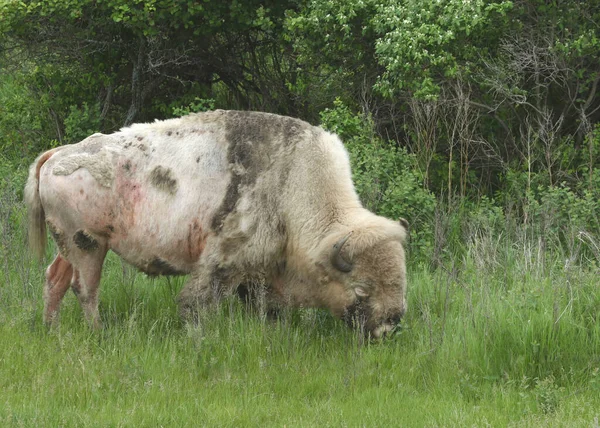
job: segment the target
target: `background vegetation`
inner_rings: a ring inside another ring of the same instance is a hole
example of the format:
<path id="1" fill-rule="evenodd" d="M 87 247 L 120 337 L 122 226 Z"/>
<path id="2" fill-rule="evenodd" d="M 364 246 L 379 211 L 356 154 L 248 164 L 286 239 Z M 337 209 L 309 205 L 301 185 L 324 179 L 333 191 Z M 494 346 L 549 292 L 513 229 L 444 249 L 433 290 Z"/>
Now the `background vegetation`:
<path id="1" fill-rule="evenodd" d="M 411 425 L 598 425 L 600 386 L 600 54 L 600 1 L 380 0 L 263 1 L 103 0 L 0 0 L 0 267 L 0 423 L 11 425 L 244 425 L 248 424 Z M 162 279 L 152 282 L 109 258 L 103 283 L 102 309 L 107 329 L 99 334 L 88 331 L 72 298 L 67 301 L 61 329 L 48 333 L 40 327 L 42 267 L 32 261 L 24 247 L 22 189 L 28 165 L 41 150 L 77 141 L 94 132 L 111 132 L 125 125 L 214 108 L 255 109 L 299 117 L 339 133 L 351 154 L 355 184 L 365 205 L 384 216 L 407 218 L 411 225 L 409 311 L 402 331 L 384 343 L 367 346 L 323 312 L 293 311 L 275 324 L 243 311 L 235 301 L 229 302 L 199 328 L 184 327 L 177 318 L 173 301 L 181 281 Z"/>

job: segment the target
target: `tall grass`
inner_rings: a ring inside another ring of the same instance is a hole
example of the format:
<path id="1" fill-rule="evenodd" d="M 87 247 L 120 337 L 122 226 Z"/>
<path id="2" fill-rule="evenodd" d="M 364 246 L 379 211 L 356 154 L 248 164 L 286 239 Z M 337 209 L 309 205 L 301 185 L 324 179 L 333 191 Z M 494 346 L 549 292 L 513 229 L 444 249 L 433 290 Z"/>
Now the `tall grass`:
<path id="1" fill-rule="evenodd" d="M 287 311 L 275 322 L 248 311 L 234 298 L 202 316 L 198 326 L 185 325 L 178 317 L 175 298 L 185 278 L 150 279 L 126 266 L 113 254 L 106 261 L 102 283 L 100 308 L 105 328 L 101 332 L 88 329 L 73 294 L 65 297 L 59 326 L 48 330 L 41 323 L 43 273 L 45 266 L 32 260 L 26 248 L 24 213 L 17 184 L 4 182 L 0 196 L 1 257 L 0 292 L 0 426 L 331 426 L 463 426 L 467 425 L 570 426 L 597 426 L 600 415 L 600 300 L 598 262 L 547 249 L 539 240 L 512 237 L 476 224 L 460 239 L 461 250 L 446 257 L 441 246 L 435 268 L 410 263 L 409 309 L 401 330 L 386 341 L 364 344 L 355 333 L 323 311 L 310 310 Z M 598 243 L 598 236 L 583 238 Z"/>

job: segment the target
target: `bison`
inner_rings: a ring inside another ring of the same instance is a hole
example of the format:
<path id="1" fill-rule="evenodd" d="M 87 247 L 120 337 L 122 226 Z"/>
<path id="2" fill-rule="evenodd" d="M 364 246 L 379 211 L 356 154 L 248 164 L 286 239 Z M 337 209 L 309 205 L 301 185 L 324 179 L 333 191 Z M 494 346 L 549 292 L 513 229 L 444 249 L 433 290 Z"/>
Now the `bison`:
<path id="1" fill-rule="evenodd" d="M 395 221 L 375 215 L 362 206 L 353 185 L 348 154 L 338 136 L 297 119 L 265 113 L 218 110 L 144 124 L 136 124 L 109 135 L 94 134 L 79 143 L 55 148 L 40 155 L 31 166 L 24 194 L 29 213 L 29 245 L 38 256 L 44 255 L 47 227 L 58 248 L 58 254 L 45 273 L 43 320 L 50 325 L 58 315 L 60 302 L 70 287 L 76 295 L 90 324 L 99 327 L 98 294 L 103 260 L 110 249 L 130 264 L 150 275 L 190 275 L 177 300 L 184 315 L 218 301 L 221 296 L 233 294 L 239 285 L 258 280 L 265 284 L 272 304 L 327 308 L 335 315 L 355 325 L 357 319 L 368 334 L 376 338 L 393 329 L 406 309 L 405 220 Z"/>

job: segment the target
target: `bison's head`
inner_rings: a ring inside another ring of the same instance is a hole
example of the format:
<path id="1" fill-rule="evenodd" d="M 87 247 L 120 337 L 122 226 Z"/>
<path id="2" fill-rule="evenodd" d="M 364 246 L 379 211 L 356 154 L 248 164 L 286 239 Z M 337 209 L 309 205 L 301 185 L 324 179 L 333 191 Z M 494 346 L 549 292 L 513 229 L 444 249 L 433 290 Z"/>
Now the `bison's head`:
<path id="1" fill-rule="evenodd" d="M 362 330 L 373 338 L 380 338 L 395 328 L 406 310 L 406 280 L 405 257 L 403 245 L 406 232 L 406 222 L 395 223 L 378 217 L 380 229 L 374 229 L 373 225 L 354 229 L 338 237 L 330 248 L 330 266 L 336 273 L 333 277 L 342 283 L 342 287 L 338 288 L 343 295 L 342 299 L 333 299 L 332 311 L 345 320 L 349 325 Z"/>

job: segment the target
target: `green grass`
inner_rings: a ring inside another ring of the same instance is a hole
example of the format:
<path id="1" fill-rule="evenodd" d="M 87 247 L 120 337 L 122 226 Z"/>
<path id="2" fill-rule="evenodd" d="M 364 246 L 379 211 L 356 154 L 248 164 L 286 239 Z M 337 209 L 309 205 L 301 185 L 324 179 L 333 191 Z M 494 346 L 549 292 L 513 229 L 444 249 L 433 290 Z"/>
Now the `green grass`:
<path id="1" fill-rule="evenodd" d="M 203 316 L 199 326 L 184 325 L 178 317 L 175 298 L 185 278 L 151 280 L 124 267 L 118 258 L 111 254 L 105 265 L 101 296 L 102 331 L 89 330 L 72 292 L 64 300 L 59 327 L 48 330 L 41 324 L 43 267 L 30 259 L 24 244 L 23 209 L 16 198 L 4 195 L 0 212 L 2 239 L 0 286 L 0 426 L 520 426 L 597 426 L 600 415 L 600 300 L 599 273 L 594 264 L 586 267 L 546 254 L 541 261 L 520 250 L 518 245 L 490 248 L 485 257 L 467 250 L 465 258 L 435 272 L 424 266 L 410 265 L 409 309 L 401 331 L 384 342 L 365 344 L 340 322 L 322 311 L 300 310 L 285 312 L 279 321 L 270 321 L 246 311 L 236 299 L 226 300 L 220 308 Z"/>

